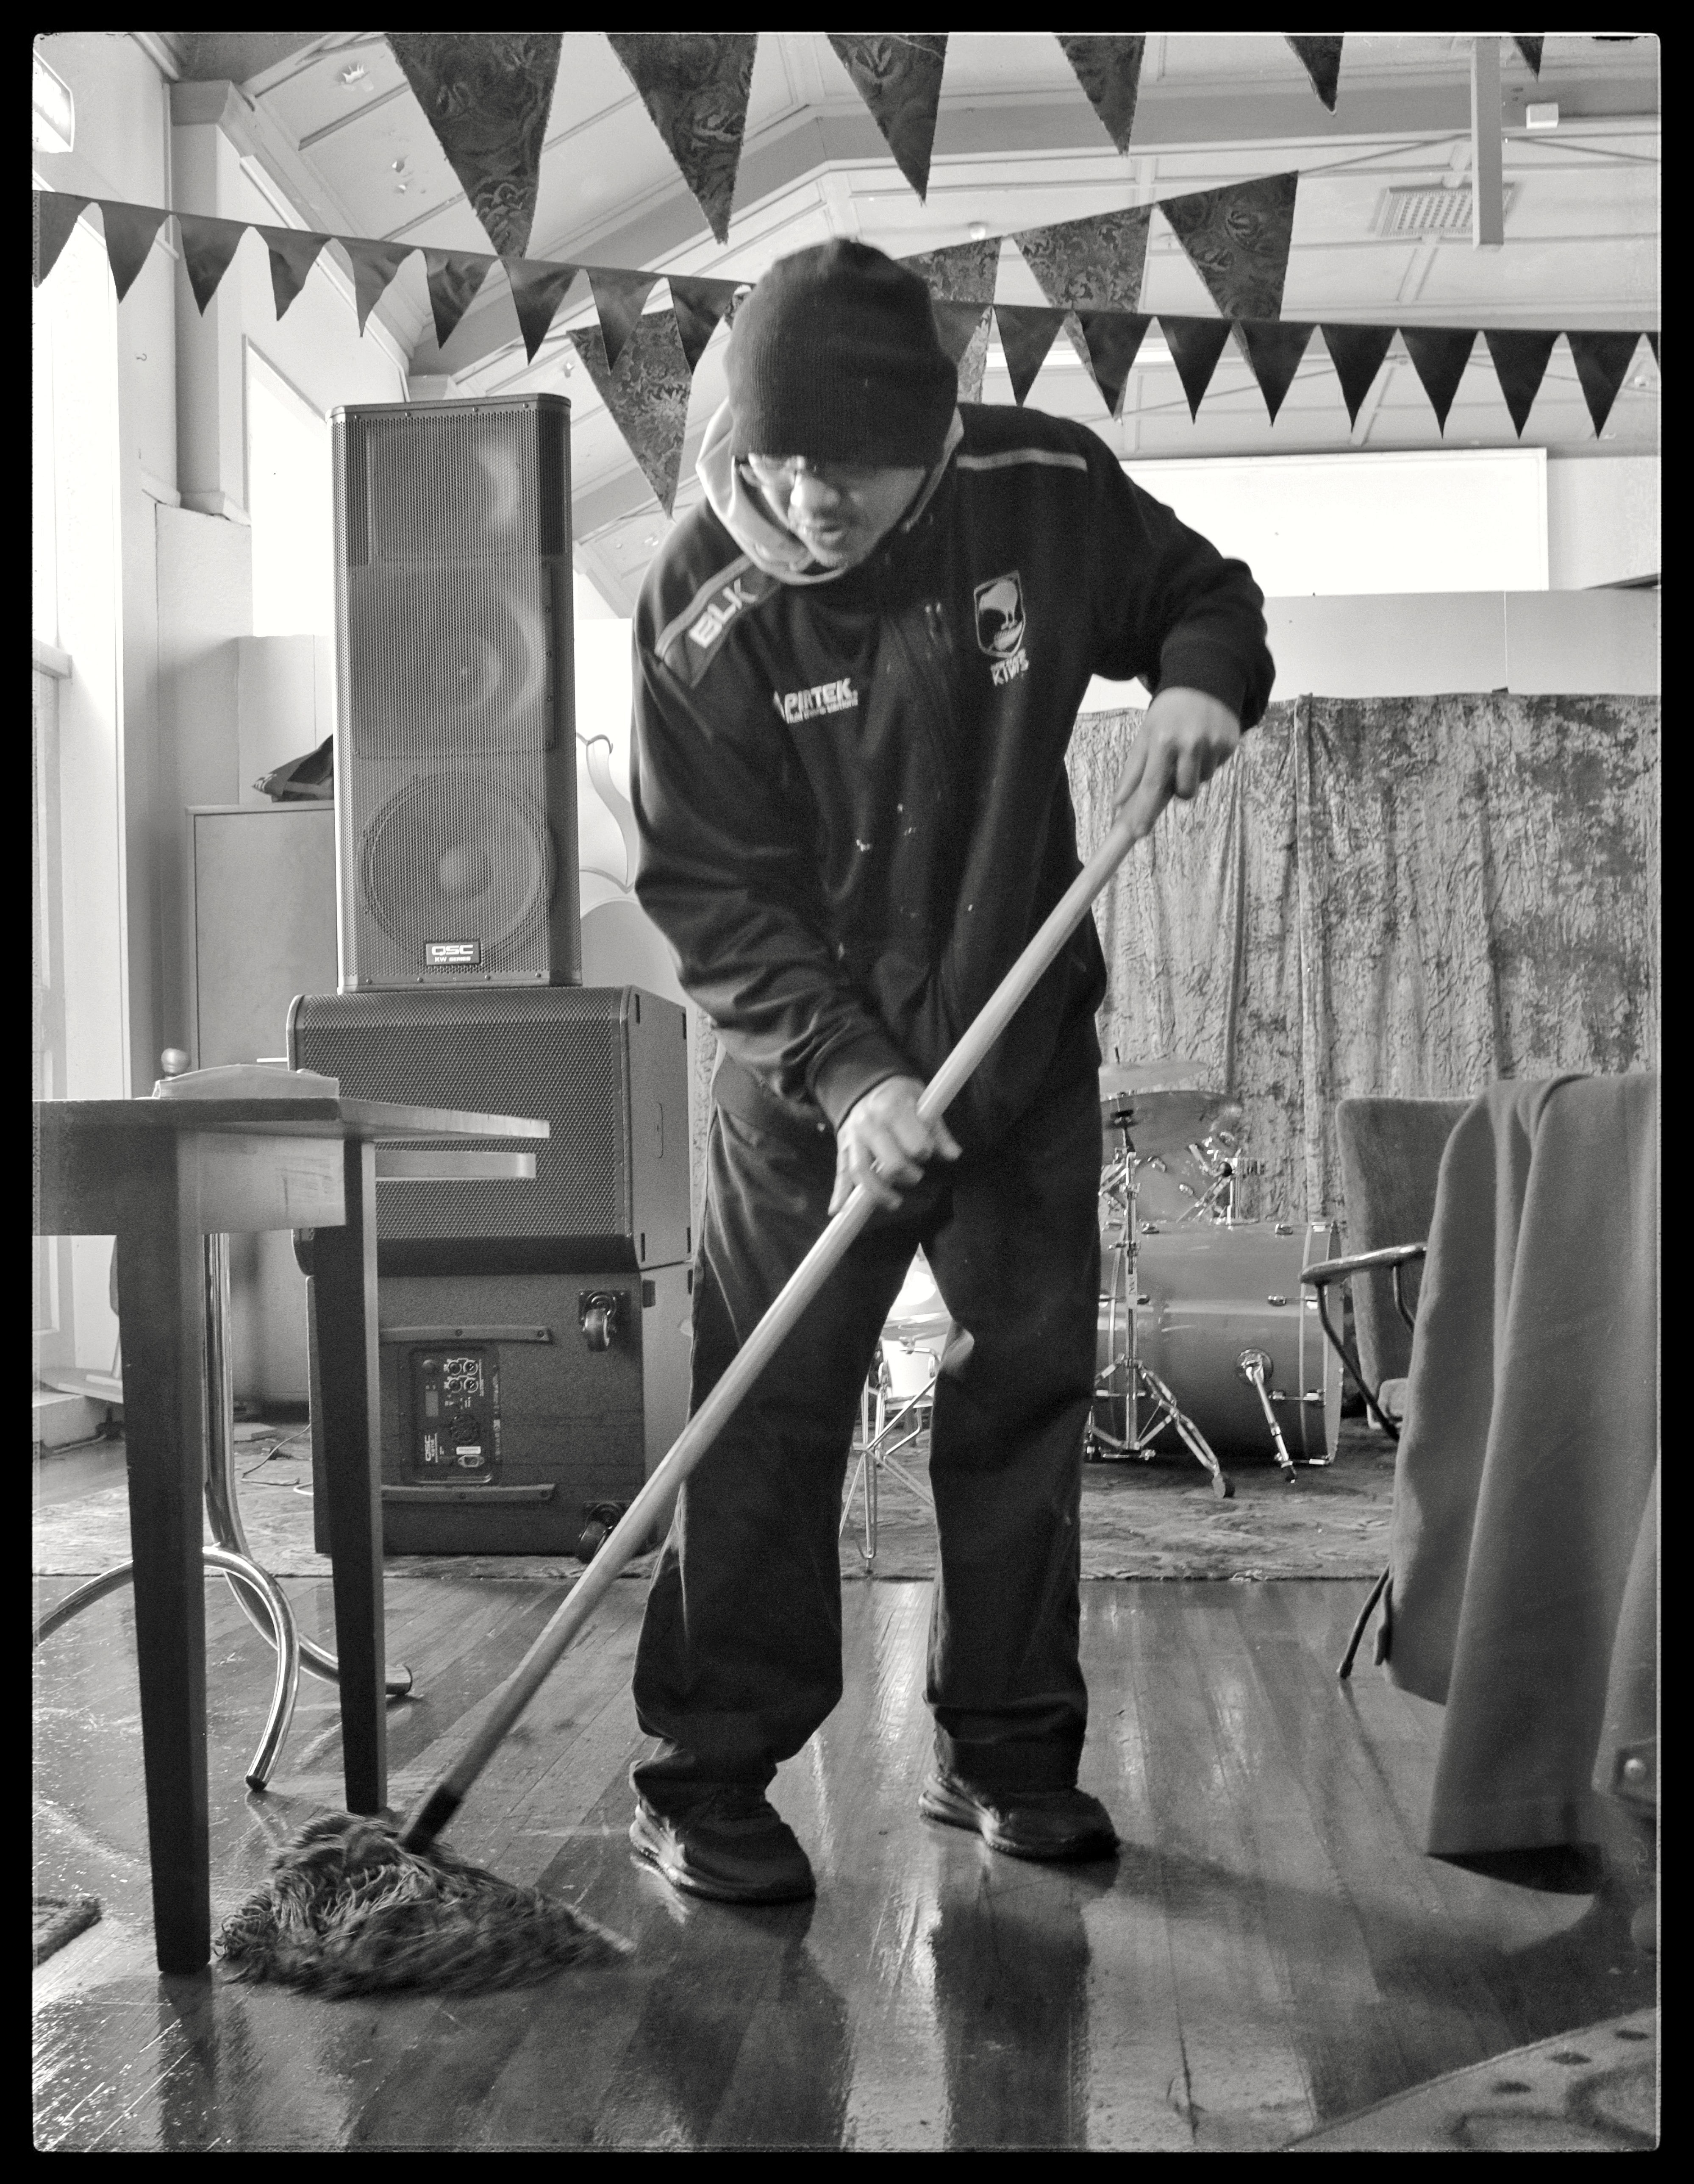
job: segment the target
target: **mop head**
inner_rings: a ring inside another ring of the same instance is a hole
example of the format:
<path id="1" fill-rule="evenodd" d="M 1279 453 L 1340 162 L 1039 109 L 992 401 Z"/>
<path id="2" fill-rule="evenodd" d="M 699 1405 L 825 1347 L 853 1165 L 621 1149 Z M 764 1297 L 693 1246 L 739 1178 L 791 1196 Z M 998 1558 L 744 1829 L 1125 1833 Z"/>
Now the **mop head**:
<path id="1" fill-rule="evenodd" d="M 421 1853 L 404 1847 L 395 1831 L 380 1822 L 343 1814 L 316 1819 L 277 1854 L 265 1885 L 225 1923 L 217 1948 L 233 1978 L 279 1982 L 334 1997 L 408 1988 L 459 1992 L 534 1983 L 567 1966 L 609 1963 L 630 1953 L 630 1945 L 536 1889 L 511 1885 L 435 1844 Z"/>

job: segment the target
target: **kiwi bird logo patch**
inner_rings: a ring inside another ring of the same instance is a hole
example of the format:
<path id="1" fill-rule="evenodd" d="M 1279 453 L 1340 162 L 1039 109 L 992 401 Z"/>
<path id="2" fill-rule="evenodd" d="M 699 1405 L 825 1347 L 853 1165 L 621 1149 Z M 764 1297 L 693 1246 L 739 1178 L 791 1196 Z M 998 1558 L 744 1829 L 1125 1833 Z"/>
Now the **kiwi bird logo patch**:
<path id="1" fill-rule="evenodd" d="M 1023 649 L 1026 629 L 1026 616 L 1019 573 L 1014 571 L 976 587 L 974 595 L 977 641 L 980 650 L 991 659 L 991 678 L 997 688 L 1028 671 L 1028 658 Z"/>

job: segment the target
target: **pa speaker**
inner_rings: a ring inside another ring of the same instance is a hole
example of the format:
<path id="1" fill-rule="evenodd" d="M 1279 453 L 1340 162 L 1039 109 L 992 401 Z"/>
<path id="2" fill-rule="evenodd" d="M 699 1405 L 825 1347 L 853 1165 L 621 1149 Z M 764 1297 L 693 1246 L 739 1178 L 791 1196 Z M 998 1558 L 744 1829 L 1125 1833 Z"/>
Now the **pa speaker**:
<path id="1" fill-rule="evenodd" d="M 338 1078 L 345 1096 L 547 1120 L 551 1138 L 536 1145 L 534 1179 L 378 1180 L 379 1274 L 640 1268 L 685 1262 L 691 1249 L 686 1016 L 683 1008 L 635 988 L 483 989 L 298 996 L 289 1008 L 286 1047 L 291 1065 Z M 442 1141 L 443 1150 L 466 1149 L 476 1140 Z M 487 1142 L 486 1150 L 511 1151 L 508 1139 Z"/>
<path id="2" fill-rule="evenodd" d="M 580 980 L 574 736 L 569 403 L 556 396 L 337 409 L 332 415 L 338 703 L 336 766 L 342 987 L 347 990 L 572 984 Z"/>

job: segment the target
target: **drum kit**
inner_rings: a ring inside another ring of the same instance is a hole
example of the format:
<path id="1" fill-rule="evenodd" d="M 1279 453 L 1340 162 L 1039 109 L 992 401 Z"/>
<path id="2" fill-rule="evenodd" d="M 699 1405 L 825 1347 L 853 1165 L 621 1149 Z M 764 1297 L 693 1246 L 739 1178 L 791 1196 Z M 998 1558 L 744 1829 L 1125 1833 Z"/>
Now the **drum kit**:
<path id="1" fill-rule="evenodd" d="M 1308 1464 L 1328 1464 L 1335 1457 L 1341 1397 L 1341 1366 L 1322 1336 L 1317 1299 L 1301 1282 L 1303 1268 L 1336 1256 L 1341 1241 L 1335 1225 L 1241 1218 L 1241 1184 L 1262 1171 L 1243 1151 L 1241 1103 L 1204 1087 L 1200 1064 L 1167 1060 L 1103 1067 L 1099 1092 L 1108 1150 L 1102 1178 L 1102 1290 L 1099 1307 L 1095 1398 L 1085 1442 L 1090 1461 L 1149 1461 L 1160 1451 L 1184 1449 L 1206 1469 L 1219 1499 L 1234 1493 L 1217 1455 L 1269 1455 L 1291 1484 L 1297 1454 Z"/>

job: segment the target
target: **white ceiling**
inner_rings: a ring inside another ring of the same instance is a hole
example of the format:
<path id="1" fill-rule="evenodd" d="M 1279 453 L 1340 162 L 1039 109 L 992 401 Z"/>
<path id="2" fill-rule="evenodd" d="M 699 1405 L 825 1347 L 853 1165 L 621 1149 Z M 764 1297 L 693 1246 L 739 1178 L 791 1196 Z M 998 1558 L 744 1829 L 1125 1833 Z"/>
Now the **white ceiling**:
<path id="1" fill-rule="evenodd" d="M 1116 153 L 1052 36 L 1037 31 L 951 34 L 926 204 L 907 185 L 822 33 L 761 33 L 729 243 L 717 245 L 603 35 L 567 32 L 543 159 L 530 255 L 753 279 L 779 254 L 830 236 L 857 236 L 900 255 L 1293 168 L 1302 174 L 1284 305 L 1285 317 L 1572 327 L 1658 326 L 1658 41 L 1547 36 L 1540 82 L 1502 39 L 1508 206 L 1502 249 L 1480 252 L 1458 237 L 1386 238 L 1376 231 L 1387 187 L 1464 181 L 1471 163 L 1469 36 L 1347 35 L 1336 115 L 1327 114 L 1280 34 L 1154 34 L 1149 37 L 1130 155 Z M 380 33 L 335 33 L 247 78 L 261 163 L 309 226 L 478 251 L 489 245 Z M 1429 404 L 1397 343 L 1352 431 L 1327 354 L 1314 342 L 1273 428 L 1246 365 L 1230 348 L 1194 421 L 1162 343 L 1148 338 L 1115 421 L 1064 341 L 1057 344 L 1029 396 L 1033 405 L 1085 419 L 1125 456 L 1136 459 L 1425 448 L 1442 444 Z M 578 566 L 624 612 L 666 521 L 583 370 L 572 370 L 567 328 L 591 322 L 586 305 L 564 313 L 533 365 L 526 361 L 508 294 L 497 273 L 442 354 L 436 348 L 419 259 L 398 276 L 381 312 L 409 355 L 417 393 L 563 392 L 571 398 Z M 1650 454 L 1658 447 L 1659 371 L 1644 344 L 1598 444 L 1566 350 L 1557 349 L 1522 443 L 1558 454 Z M 1491 367 L 1480 343 L 1447 421 L 1447 445 L 1516 444 Z M 1141 308 L 1212 315 L 1215 307 L 1169 229 L 1155 215 Z M 720 329 L 696 373 L 678 515 L 693 503 L 692 453 L 723 387 Z M 1001 257 L 1000 300 L 1044 300 L 1010 244 Z M 194 34 L 267 59 L 278 34 Z M 1528 131 L 1522 111 L 1527 98 L 1558 104 L 1557 130 Z M 991 346 L 985 399 L 1012 398 L 998 348 Z"/>

